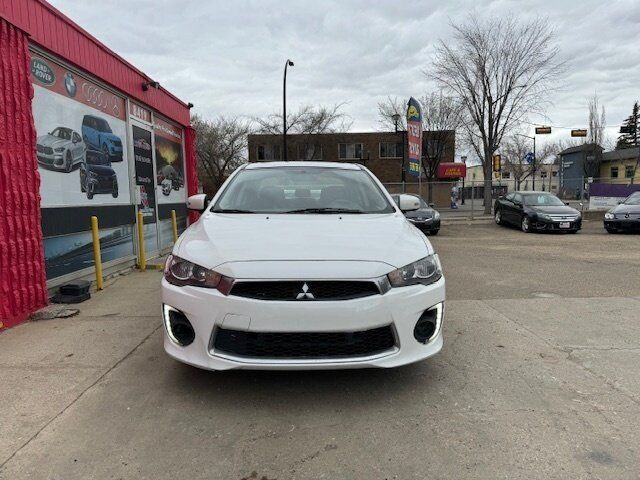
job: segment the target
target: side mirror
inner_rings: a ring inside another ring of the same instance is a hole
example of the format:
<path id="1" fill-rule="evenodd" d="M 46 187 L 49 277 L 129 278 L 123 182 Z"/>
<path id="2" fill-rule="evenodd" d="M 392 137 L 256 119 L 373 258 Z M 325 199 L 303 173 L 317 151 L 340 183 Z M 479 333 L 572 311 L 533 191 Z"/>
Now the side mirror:
<path id="1" fill-rule="evenodd" d="M 203 193 L 204 194 L 198 194 L 188 197 L 187 202 L 187 209 L 202 212 L 208 207 L 207 200 L 207 195 Z"/>
<path id="2" fill-rule="evenodd" d="M 411 195 L 401 194 L 399 197 L 398 206 L 402 212 L 414 211 L 420 209 L 420 202 L 418 198 Z"/>

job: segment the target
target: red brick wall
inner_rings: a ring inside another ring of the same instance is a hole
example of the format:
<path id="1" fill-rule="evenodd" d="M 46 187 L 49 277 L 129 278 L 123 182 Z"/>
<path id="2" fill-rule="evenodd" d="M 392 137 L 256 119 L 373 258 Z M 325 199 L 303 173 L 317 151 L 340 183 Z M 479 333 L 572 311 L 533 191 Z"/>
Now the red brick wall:
<path id="1" fill-rule="evenodd" d="M 0 321 L 3 327 L 11 326 L 25 320 L 31 312 L 46 305 L 47 295 L 42 238 L 39 189 L 40 181 L 35 153 L 35 129 L 32 116 L 31 102 L 33 94 L 30 78 L 28 39 L 24 33 L 0 17 L 0 242 Z"/>

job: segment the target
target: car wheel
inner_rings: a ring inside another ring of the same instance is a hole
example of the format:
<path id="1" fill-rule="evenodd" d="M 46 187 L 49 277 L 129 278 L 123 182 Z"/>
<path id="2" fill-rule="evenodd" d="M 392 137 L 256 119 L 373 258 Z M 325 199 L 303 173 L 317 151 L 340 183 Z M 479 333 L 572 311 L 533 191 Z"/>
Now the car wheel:
<path id="1" fill-rule="evenodd" d="M 81 173 L 79 173 L 80 185 L 81 192 L 83 192 L 83 194 L 86 190 L 84 186 L 84 185 Z"/>
<path id="2" fill-rule="evenodd" d="M 611 234 L 616 234 L 617 232 L 617 230 L 609 228 L 606 228 L 606 231 Z"/>
<path id="3" fill-rule="evenodd" d="M 531 227 L 530 220 L 528 216 L 523 216 L 521 223 L 521 230 L 525 233 L 530 233 L 531 231 Z"/>
<path id="4" fill-rule="evenodd" d="M 87 189 L 86 194 L 88 199 L 91 200 L 93 198 L 94 194 L 92 191 L 88 190 Z"/>
<path id="5" fill-rule="evenodd" d="M 73 162 L 72 157 L 70 152 L 68 151 L 65 158 L 65 171 L 66 173 L 70 173 L 72 170 L 73 166 Z"/>
<path id="6" fill-rule="evenodd" d="M 113 185 L 112 196 L 113 198 L 117 198 L 118 196 L 118 188 L 117 184 L 115 184 Z"/>
<path id="7" fill-rule="evenodd" d="M 501 211 L 498 209 L 496 209 L 494 217 L 495 221 L 495 222 L 497 225 L 501 225 L 502 224 Z"/>
<path id="8" fill-rule="evenodd" d="M 429 235 L 430 235 L 434 236 L 438 234 L 439 230 L 437 229 L 435 230 L 430 231 Z"/>

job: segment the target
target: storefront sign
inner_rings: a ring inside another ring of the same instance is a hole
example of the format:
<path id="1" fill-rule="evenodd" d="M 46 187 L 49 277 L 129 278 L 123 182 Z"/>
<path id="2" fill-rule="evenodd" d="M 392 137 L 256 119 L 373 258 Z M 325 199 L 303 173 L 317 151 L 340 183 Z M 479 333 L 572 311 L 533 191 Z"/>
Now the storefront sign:
<path id="1" fill-rule="evenodd" d="M 422 121 L 421 108 L 418 101 L 411 97 L 408 102 L 407 115 L 407 127 L 408 149 L 408 155 L 409 159 L 407 172 L 413 176 L 420 176 L 422 147 Z"/>
<path id="2" fill-rule="evenodd" d="M 466 165 L 463 163 L 439 163 L 437 170 L 437 178 L 442 179 L 461 178 L 466 176 Z"/>
<path id="3" fill-rule="evenodd" d="M 147 123 L 151 123 L 151 112 L 147 109 L 133 102 L 130 102 L 129 112 L 131 116 L 140 120 Z"/>

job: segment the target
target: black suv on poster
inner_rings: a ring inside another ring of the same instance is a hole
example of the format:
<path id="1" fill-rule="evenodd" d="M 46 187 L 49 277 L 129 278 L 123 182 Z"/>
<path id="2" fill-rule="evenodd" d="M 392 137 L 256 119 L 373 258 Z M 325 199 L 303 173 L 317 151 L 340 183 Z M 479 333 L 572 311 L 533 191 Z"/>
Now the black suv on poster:
<path id="1" fill-rule="evenodd" d="M 575 233 L 581 229 L 582 220 L 581 213 L 577 210 L 567 205 L 556 196 L 548 192 L 516 191 L 500 197 L 496 201 L 494 207 L 494 216 L 496 224 L 511 224 L 519 228 L 526 233 L 534 231 L 563 231 L 571 233 Z"/>
<path id="2" fill-rule="evenodd" d="M 92 199 L 95 194 L 111 194 L 113 198 L 118 198 L 118 183 L 116 174 L 112 167 L 108 157 L 101 152 L 94 150 L 88 150 L 86 153 L 86 161 L 82 163 L 79 170 L 81 191 L 86 193 L 88 199 Z"/>
<path id="3" fill-rule="evenodd" d="M 634 192 L 618 205 L 606 213 L 604 217 L 604 226 L 608 233 L 616 233 L 624 231 L 633 231 L 640 232 L 640 192 Z"/>

